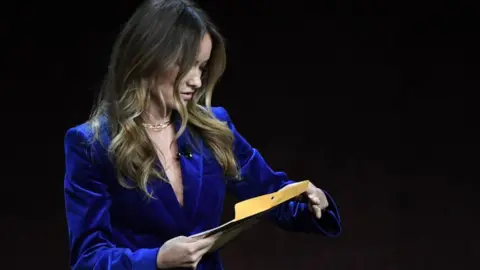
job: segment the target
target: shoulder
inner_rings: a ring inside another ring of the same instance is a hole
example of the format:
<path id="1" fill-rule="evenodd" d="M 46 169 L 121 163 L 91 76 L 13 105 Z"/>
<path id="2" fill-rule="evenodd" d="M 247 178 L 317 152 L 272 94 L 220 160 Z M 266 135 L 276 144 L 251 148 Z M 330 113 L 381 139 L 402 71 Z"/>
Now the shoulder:
<path id="1" fill-rule="evenodd" d="M 91 180 L 93 175 L 96 178 L 102 178 L 102 182 L 106 183 L 114 179 L 114 167 L 109 155 L 108 146 L 109 141 L 104 139 L 106 136 L 106 122 L 99 122 L 98 130 L 93 126 L 91 122 L 85 122 L 75 126 L 71 127 L 66 130 L 64 141 L 64 148 L 66 175 L 66 179 L 73 182 L 85 184 Z"/>
<path id="2" fill-rule="evenodd" d="M 108 124 L 104 119 L 100 119 L 97 123 L 97 129 L 94 128 L 91 122 L 85 122 L 75 126 L 68 128 L 65 134 L 64 141 L 65 148 L 74 147 L 87 147 L 91 149 L 91 150 L 95 149 L 99 150 L 99 147 L 104 148 L 109 144 L 108 135 Z"/>
<path id="3" fill-rule="evenodd" d="M 218 120 L 226 122 L 231 122 L 230 116 L 229 115 L 226 109 L 223 107 L 217 106 L 219 107 L 211 107 L 211 110 L 213 114 Z"/>
<path id="4" fill-rule="evenodd" d="M 92 141 L 94 137 L 94 133 L 90 123 L 86 122 L 79 125 L 68 128 L 65 135 L 65 143 L 67 147 L 67 145 L 76 144 L 85 144 Z"/>
<path id="5" fill-rule="evenodd" d="M 84 122 L 84 123 L 68 128 L 66 132 L 66 138 L 79 137 L 85 139 L 93 138 L 94 134 L 93 129 L 89 122 Z"/>

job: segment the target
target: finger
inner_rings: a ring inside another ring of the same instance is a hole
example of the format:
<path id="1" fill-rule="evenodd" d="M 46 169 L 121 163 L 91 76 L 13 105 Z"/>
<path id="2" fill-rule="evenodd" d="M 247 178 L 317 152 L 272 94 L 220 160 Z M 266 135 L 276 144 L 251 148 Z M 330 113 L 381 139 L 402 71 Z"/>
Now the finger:
<path id="1" fill-rule="evenodd" d="M 197 254 L 199 257 L 200 260 L 206 253 L 210 251 L 213 245 L 213 242 L 212 244 L 205 247 L 204 247 L 197 252 Z"/>
<path id="2" fill-rule="evenodd" d="M 310 201 L 311 202 L 315 205 L 319 205 L 321 202 L 320 198 L 317 195 L 311 194 L 309 195 L 308 196 L 308 197 Z"/>
<path id="3" fill-rule="evenodd" d="M 329 205 L 328 199 L 327 198 L 324 192 L 322 191 L 318 192 L 320 193 L 320 198 L 322 209 L 325 210 Z"/>
<path id="4" fill-rule="evenodd" d="M 200 250 L 193 253 L 191 253 L 185 257 L 184 256 L 183 264 L 180 265 L 180 267 L 185 268 L 192 269 L 196 269 L 196 267 L 203 257 L 203 255 L 207 252 L 203 250 Z"/>
<path id="5" fill-rule="evenodd" d="M 320 219 L 322 215 L 322 208 L 321 210 L 320 206 L 316 205 L 313 205 L 312 207 L 314 211 L 314 213 L 317 219 Z"/>
<path id="6" fill-rule="evenodd" d="M 323 200 L 322 205 L 322 210 L 326 210 L 327 209 L 329 205 L 328 200 L 324 199 L 326 200 Z"/>
<path id="7" fill-rule="evenodd" d="M 210 246 L 215 240 L 215 238 L 211 237 L 205 237 L 207 238 L 200 239 L 190 244 L 194 245 L 193 246 L 193 248 L 195 251 L 199 251 Z"/>
<path id="8" fill-rule="evenodd" d="M 315 204 L 321 206 L 322 210 L 326 209 L 329 205 L 328 200 L 325 194 L 321 189 L 317 189 L 315 193 L 314 194 L 316 195 L 311 195 L 312 198 L 311 199 L 314 203 Z"/>
<path id="9" fill-rule="evenodd" d="M 219 232 L 215 234 L 210 236 L 209 238 L 213 241 L 215 241 L 219 239 L 224 233 L 225 232 Z"/>
<path id="10" fill-rule="evenodd" d="M 213 245 L 213 242 L 212 244 L 205 246 L 196 251 L 192 256 L 192 265 L 194 266 L 193 269 L 196 269 L 196 266 L 207 252 L 210 250 Z"/>
<path id="11" fill-rule="evenodd" d="M 311 202 L 308 204 L 310 212 L 314 214 L 315 216 L 319 218 L 321 215 L 321 211 L 319 206 Z M 320 216 L 319 214 L 320 211 Z"/>
<path id="12" fill-rule="evenodd" d="M 193 243 L 195 246 L 195 248 L 194 248 L 197 253 L 202 255 L 210 250 L 210 249 L 218 240 L 221 236 L 223 233 L 220 232 L 199 240 L 197 242 Z"/>
<path id="13" fill-rule="evenodd" d="M 193 270 L 196 270 L 197 268 L 197 266 L 199 262 L 196 262 L 192 267 Z"/>

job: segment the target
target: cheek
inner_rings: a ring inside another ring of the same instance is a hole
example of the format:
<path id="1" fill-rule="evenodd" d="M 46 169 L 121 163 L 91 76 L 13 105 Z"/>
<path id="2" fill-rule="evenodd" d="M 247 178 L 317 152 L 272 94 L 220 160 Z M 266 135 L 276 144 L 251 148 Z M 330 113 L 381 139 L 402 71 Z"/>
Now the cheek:
<path id="1" fill-rule="evenodd" d="M 182 92 L 182 90 L 189 90 L 187 86 L 188 85 L 187 81 L 188 81 L 187 77 L 186 77 L 182 79 L 179 84 L 179 91 Z"/>
<path id="2" fill-rule="evenodd" d="M 174 69 L 168 72 L 161 77 L 161 82 L 158 88 L 158 91 L 163 95 L 165 99 L 169 100 L 173 98 L 174 86 L 176 78 L 178 71 Z"/>

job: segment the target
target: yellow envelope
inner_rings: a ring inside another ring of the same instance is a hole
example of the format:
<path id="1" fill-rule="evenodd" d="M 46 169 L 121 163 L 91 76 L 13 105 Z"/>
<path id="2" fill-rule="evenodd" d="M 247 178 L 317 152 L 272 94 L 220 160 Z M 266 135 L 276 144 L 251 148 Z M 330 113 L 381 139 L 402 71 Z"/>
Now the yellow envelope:
<path id="1" fill-rule="evenodd" d="M 306 191 L 311 181 L 306 180 L 304 181 L 290 184 L 281 189 L 276 192 L 256 197 L 238 203 L 234 205 L 235 215 L 234 219 L 222 225 L 207 231 L 202 232 L 189 237 L 199 239 L 209 237 L 216 237 L 215 244 L 210 248 L 209 252 L 215 251 L 238 236 L 243 231 L 255 225 L 263 216 L 263 214 L 276 207 L 300 195 Z"/>

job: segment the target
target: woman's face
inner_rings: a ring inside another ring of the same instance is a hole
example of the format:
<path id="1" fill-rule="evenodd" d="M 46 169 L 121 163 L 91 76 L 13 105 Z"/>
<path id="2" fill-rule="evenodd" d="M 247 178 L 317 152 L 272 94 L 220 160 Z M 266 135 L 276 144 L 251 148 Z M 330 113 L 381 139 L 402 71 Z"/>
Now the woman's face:
<path id="1" fill-rule="evenodd" d="M 203 70 L 207 63 L 210 57 L 212 48 L 212 41 L 210 35 L 206 34 L 201 41 L 196 61 L 192 68 L 188 72 L 184 78 L 180 82 L 178 90 L 173 88 L 179 72 L 178 66 L 168 71 L 159 78 L 159 83 L 156 89 L 156 94 L 163 96 L 167 109 L 176 109 L 173 96 L 174 91 L 178 91 L 183 102 L 185 103 L 192 99 L 193 95 L 202 85 L 202 81 L 201 79 Z"/>

